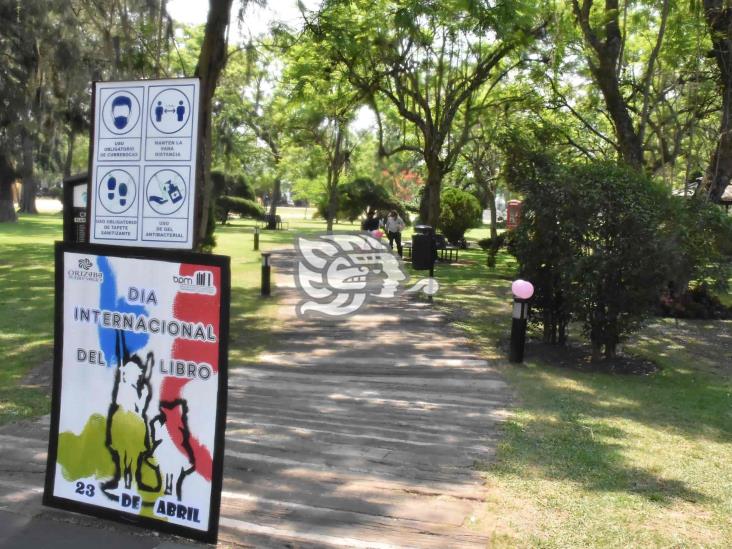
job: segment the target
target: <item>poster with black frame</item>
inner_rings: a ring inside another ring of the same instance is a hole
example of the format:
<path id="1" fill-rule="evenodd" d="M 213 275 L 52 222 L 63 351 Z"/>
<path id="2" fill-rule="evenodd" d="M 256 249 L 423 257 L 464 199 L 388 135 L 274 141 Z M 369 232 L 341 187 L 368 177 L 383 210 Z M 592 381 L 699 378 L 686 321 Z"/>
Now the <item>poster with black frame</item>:
<path id="1" fill-rule="evenodd" d="M 230 258 L 189 252 L 56 242 L 55 344 L 51 426 L 44 498 L 46 505 L 135 524 L 207 542 L 217 541 L 222 477 L 227 394 L 227 357 L 230 292 Z"/>

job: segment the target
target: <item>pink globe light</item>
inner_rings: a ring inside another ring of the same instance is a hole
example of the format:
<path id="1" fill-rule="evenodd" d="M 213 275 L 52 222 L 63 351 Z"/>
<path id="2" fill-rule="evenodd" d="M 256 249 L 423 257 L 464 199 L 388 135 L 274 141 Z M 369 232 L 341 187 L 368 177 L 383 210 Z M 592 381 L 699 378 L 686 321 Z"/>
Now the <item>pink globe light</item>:
<path id="1" fill-rule="evenodd" d="M 512 283 L 512 292 L 516 298 L 523 299 L 528 299 L 532 297 L 534 292 L 533 284 L 528 281 L 518 279 Z"/>

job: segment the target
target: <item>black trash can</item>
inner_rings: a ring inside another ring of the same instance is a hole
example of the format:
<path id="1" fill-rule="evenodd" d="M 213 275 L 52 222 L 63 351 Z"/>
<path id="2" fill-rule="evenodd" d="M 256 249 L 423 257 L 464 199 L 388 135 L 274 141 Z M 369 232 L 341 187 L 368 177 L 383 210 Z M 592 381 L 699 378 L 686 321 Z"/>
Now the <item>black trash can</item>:
<path id="1" fill-rule="evenodd" d="M 416 270 L 430 270 L 433 268 L 436 256 L 435 240 L 434 236 L 435 234 L 434 229 L 428 225 L 416 225 L 415 232 L 412 237 L 412 267 Z"/>

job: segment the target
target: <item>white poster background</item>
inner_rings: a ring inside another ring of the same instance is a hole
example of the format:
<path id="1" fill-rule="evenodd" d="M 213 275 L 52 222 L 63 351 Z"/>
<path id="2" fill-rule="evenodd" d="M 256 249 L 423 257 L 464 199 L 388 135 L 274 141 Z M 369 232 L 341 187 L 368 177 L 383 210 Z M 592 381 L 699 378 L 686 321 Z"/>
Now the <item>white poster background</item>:
<path id="1" fill-rule="evenodd" d="M 183 79 L 95 83 L 94 136 L 92 147 L 90 221 L 90 242 L 145 247 L 192 249 L 193 245 L 196 188 L 197 132 L 199 121 L 198 105 L 200 90 L 199 79 Z"/>
<path id="2" fill-rule="evenodd" d="M 58 433 L 80 437 L 92 416 L 100 416 L 110 422 L 112 395 L 120 365 L 103 352 L 98 323 L 80 320 L 79 310 L 103 310 L 102 286 L 106 280 L 106 302 L 110 303 L 110 273 L 114 279 L 113 309 L 127 311 L 131 305 L 139 316 L 164 320 L 175 320 L 174 302 L 181 289 L 179 279 L 181 264 L 143 259 L 99 256 L 91 254 L 65 252 L 64 257 L 63 352 L 59 428 Z M 178 501 L 175 493 L 168 495 L 160 494 L 154 506 L 145 511 L 147 515 L 191 528 L 206 531 L 208 527 L 212 484 L 195 470 L 182 479 L 182 499 Z M 213 456 L 218 392 L 218 378 L 212 367 L 211 375 L 206 379 L 194 378 L 187 382 L 181 394 L 187 405 L 187 429 Z M 75 477 L 57 461 L 53 495 L 83 503 L 138 515 L 142 509 L 134 510 L 111 498 L 100 489 L 108 477 Z M 155 354 L 150 380 L 150 400 L 145 410 L 148 428 L 153 418 L 160 412 L 160 387 L 164 379 L 171 376 L 169 362 L 176 337 L 166 334 L 148 334 L 147 344 L 132 352 L 144 361 L 148 352 Z M 168 439 L 168 444 L 161 444 L 153 455 L 162 473 L 166 469 L 187 467 L 187 459 Z M 155 512 L 160 501 L 198 510 L 194 518 L 161 517 Z M 130 489 L 125 489 L 122 478 L 118 488 L 108 492 L 119 497 L 124 493 L 131 497 L 141 493 L 135 481 Z M 222 296 L 220 286 L 201 289 L 201 295 L 215 295 Z M 202 271 L 219 271 L 219 267 L 201 266 Z M 198 290 L 192 286 L 185 294 L 192 295 Z M 97 444 L 93 452 L 108 451 Z M 79 494 L 79 482 L 85 486 Z"/>

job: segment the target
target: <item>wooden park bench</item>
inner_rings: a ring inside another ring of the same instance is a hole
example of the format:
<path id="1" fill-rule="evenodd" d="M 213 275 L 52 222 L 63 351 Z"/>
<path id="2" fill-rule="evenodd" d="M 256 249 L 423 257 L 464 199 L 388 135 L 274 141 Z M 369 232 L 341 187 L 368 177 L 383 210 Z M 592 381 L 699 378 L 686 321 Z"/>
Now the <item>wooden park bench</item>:
<path id="1" fill-rule="evenodd" d="M 439 260 L 450 263 L 458 261 L 459 251 L 460 247 L 448 243 L 443 235 L 439 234 L 435 236 L 436 242 L 436 248 Z M 404 258 L 411 258 L 412 254 L 412 244 L 410 240 L 403 243 Z"/>

